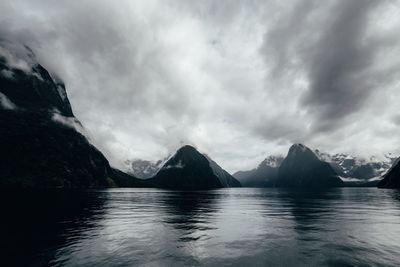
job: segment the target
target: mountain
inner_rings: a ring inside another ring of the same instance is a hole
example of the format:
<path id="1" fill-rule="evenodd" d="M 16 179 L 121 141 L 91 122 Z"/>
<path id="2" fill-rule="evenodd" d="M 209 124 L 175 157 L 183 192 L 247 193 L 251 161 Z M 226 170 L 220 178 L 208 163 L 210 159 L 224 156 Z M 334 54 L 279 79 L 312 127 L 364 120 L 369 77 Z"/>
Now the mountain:
<path id="1" fill-rule="evenodd" d="M 80 122 L 74 117 L 65 87 L 61 80 L 52 75 L 42 66 L 38 62 L 34 54 L 28 47 L 0 39 L 0 120 L 2 125 L 0 129 L 0 186 L 5 187 L 36 187 L 79 188 L 119 186 L 113 179 L 116 174 L 103 154 L 90 143 L 83 134 L 83 128 Z"/>
<path id="2" fill-rule="evenodd" d="M 275 183 L 275 187 L 291 187 L 312 188 L 335 187 L 342 186 L 343 182 L 331 166 L 327 163 L 321 160 L 307 147 L 301 144 L 295 144 L 290 147 L 288 154 L 281 164 L 278 171 L 278 177 Z"/>
<path id="3" fill-rule="evenodd" d="M 135 159 L 137 160 L 129 160 L 125 161 L 126 169 L 127 169 L 127 173 L 131 174 L 136 177 L 142 179 L 147 179 L 155 176 L 155 175 L 162 167 L 166 161 L 168 159 L 162 160 L 158 160 L 157 162 L 153 162 L 148 160 Z"/>
<path id="4" fill-rule="evenodd" d="M 117 169 L 113 168 L 112 167 L 110 171 L 109 169 L 109 175 L 115 185 L 115 186 L 120 187 L 131 188 L 135 187 L 136 188 L 145 188 L 156 187 L 152 183 L 147 180 L 145 180 L 141 179 Z"/>
<path id="5" fill-rule="evenodd" d="M 316 149 L 312 152 L 322 161 L 327 162 L 340 177 L 343 181 L 345 186 L 364 186 L 375 187 L 380 180 L 382 176 L 388 171 L 395 161 L 397 159 L 393 154 L 389 153 L 380 158 L 373 156 L 367 159 L 353 156 L 345 153 L 329 154 Z M 281 156 L 269 156 L 254 169 L 247 171 L 239 171 L 232 175 L 245 187 L 272 187 L 278 174 L 278 169 L 283 159 Z"/>
<path id="6" fill-rule="evenodd" d="M 156 185 L 156 187 L 185 190 L 198 190 L 219 188 L 228 187 L 240 187 L 240 183 L 233 177 L 226 172 L 207 156 L 204 155 L 197 151 L 194 147 L 187 145 L 179 149 L 174 156 L 171 157 L 158 172 L 155 177 L 148 180 L 151 183 Z"/>
<path id="7" fill-rule="evenodd" d="M 380 188 L 400 188 L 400 158 L 398 158 L 394 163 L 392 167 L 383 177 L 384 178 L 380 181 L 379 182 L 377 186 Z"/>
<path id="8" fill-rule="evenodd" d="M 211 159 L 208 155 L 204 154 L 205 158 L 206 157 L 213 172 L 219 179 L 222 185 L 222 187 L 241 187 L 241 183 L 226 171 L 219 166 L 216 162 Z"/>
<path id="9" fill-rule="evenodd" d="M 315 154 L 323 161 L 327 161 L 342 178 L 358 179 L 361 181 L 369 181 L 376 180 L 383 176 L 390 168 L 396 160 L 396 157 L 390 153 L 386 154 L 383 159 L 379 159 L 373 156 L 368 159 L 362 158 L 357 157 L 343 153 L 331 155 L 327 153 L 322 152 L 318 150 L 314 150 Z"/>
<path id="10" fill-rule="evenodd" d="M 257 168 L 247 171 L 239 171 L 232 175 L 238 180 L 239 180 L 243 187 L 269 187 L 273 186 L 274 182 L 276 179 L 278 174 L 278 170 L 280 165 L 284 158 L 280 156 L 269 156 L 263 161 L 259 164 Z"/>

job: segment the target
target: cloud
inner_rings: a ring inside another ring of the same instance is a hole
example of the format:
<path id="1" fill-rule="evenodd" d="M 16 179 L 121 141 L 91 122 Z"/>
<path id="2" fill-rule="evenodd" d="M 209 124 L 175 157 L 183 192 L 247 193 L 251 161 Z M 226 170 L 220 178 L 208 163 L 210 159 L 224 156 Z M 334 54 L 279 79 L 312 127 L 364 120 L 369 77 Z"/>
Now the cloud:
<path id="1" fill-rule="evenodd" d="M 154 160 L 166 157 L 181 145 L 186 143 L 194 145 L 230 171 L 254 167 L 269 154 L 284 154 L 292 142 L 303 142 L 326 151 L 340 150 L 364 154 L 382 152 L 398 147 L 397 126 L 393 123 L 399 97 L 397 79 L 400 60 L 398 51 L 399 5 L 393 1 L 298 1 L 292 2 L 251 0 L 247 1 L 140 1 L 122 0 L 117 2 L 101 0 L 67 1 L 35 0 L 0 1 L 0 38 L 16 40 L 31 47 L 43 65 L 63 80 L 75 114 L 85 127 L 93 143 L 101 149 L 114 165 L 121 166 L 126 159 L 140 158 Z M 366 144 L 374 143 L 373 148 L 366 149 Z"/>
<path id="2" fill-rule="evenodd" d="M 6 65 L 9 69 L 7 70 L 3 68 L 2 73 L 5 76 L 12 77 L 13 69 L 17 69 L 22 71 L 28 74 L 31 74 L 33 65 L 35 64 L 33 52 L 22 44 L 12 42 L 4 40 L 2 40 L 0 35 L 0 58 L 4 59 Z"/>
<path id="3" fill-rule="evenodd" d="M 77 119 L 73 117 L 67 117 L 62 115 L 58 112 L 53 112 L 52 116 L 52 120 L 65 126 L 73 129 L 85 136 L 87 136 L 87 134 L 85 130 Z"/>
<path id="4" fill-rule="evenodd" d="M 14 110 L 18 108 L 16 106 L 7 96 L 0 92 L 0 106 L 5 109 L 8 110 Z"/>
<path id="5" fill-rule="evenodd" d="M 395 46 L 398 42 L 387 42 L 386 38 L 381 39 L 375 36 L 365 37 L 368 27 L 368 19 L 371 12 L 379 3 L 375 1 L 345 1 L 335 6 L 333 11 L 336 15 L 318 41 L 316 46 L 306 55 L 306 59 L 310 59 L 308 74 L 310 81 L 310 88 L 303 100 L 313 113 L 318 113 L 319 120 L 325 122 L 319 123 L 320 129 L 328 131 L 337 126 L 337 121 L 361 109 L 365 105 L 373 90 L 385 86 L 385 82 L 390 82 L 390 73 L 384 72 L 388 80 L 383 80 L 382 74 L 375 60 L 382 50 Z M 333 126 L 330 128 L 326 121 Z M 399 68 L 393 71 L 399 72 Z"/>
<path id="6" fill-rule="evenodd" d="M 399 38 L 393 38 L 398 26 L 382 35 L 372 32 L 370 23 L 374 18 L 374 13 L 379 12 L 381 7 L 387 8 L 388 1 L 344 1 L 340 0 L 327 2 L 315 1 L 301 1 L 282 17 L 277 20 L 277 25 L 267 32 L 263 49 L 267 60 L 273 58 L 271 70 L 272 77 L 277 75 L 282 79 L 292 79 L 301 78 L 305 79 L 306 89 L 301 96 L 300 103 L 314 118 L 312 132 L 323 131 L 333 131 L 339 127 L 347 117 L 361 110 L 368 103 L 368 99 L 374 90 L 387 87 L 393 80 L 393 76 L 400 71 L 398 61 L 394 68 L 390 69 L 380 65 L 383 59 L 391 61 L 389 57 L 384 57 L 384 52 L 392 49 L 399 44 Z"/>

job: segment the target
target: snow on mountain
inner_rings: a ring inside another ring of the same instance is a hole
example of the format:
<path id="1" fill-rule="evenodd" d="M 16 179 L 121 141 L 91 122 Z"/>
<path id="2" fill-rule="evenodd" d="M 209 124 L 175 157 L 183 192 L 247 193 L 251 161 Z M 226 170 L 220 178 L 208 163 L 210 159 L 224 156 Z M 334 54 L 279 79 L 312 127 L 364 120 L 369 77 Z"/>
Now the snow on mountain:
<path id="1" fill-rule="evenodd" d="M 258 167 L 259 168 L 263 166 L 265 167 L 267 166 L 273 168 L 278 168 L 282 162 L 284 158 L 283 156 L 269 156 L 260 163 Z"/>
<path id="2" fill-rule="evenodd" d="M 185 166 L 181 160 L 176 164 L 170 165 L 166 165 L 162 167 L 162 169 L 166 169 L 177 168 L 184 168 Z"/>
<path id="3" fill-rule="evenodd" d="M 129 160 L 125 161 L 125 164 L 127 172 L 133 175 L 138 178 L 145 179 L 150 178 L 156 175 L 156 174 L 163 166 L 168 159 L 169 158 L 164 158 L 166 159 L 156 161 L 156 162 L 153 161 L 137 159 L 133 160 Z"/>
<path id="4" fill-rule="evenodd" d="M 388 171 L 395 161 L 397 157 L 396 157 L 391 153 L 384 155 L 384 159 L 379 160 L 377 156 L 372 156 L 368 159 L 357 157 L 343 153 L 334 154 L 332 155 L 328 153 L 322 152 L 317 149 L 313 152 L 322 160 L 328 162 L 341 177 L 348 178 L 352 178 L 364 180 L 370 180 L 379 177 L 381 177 Z"/>

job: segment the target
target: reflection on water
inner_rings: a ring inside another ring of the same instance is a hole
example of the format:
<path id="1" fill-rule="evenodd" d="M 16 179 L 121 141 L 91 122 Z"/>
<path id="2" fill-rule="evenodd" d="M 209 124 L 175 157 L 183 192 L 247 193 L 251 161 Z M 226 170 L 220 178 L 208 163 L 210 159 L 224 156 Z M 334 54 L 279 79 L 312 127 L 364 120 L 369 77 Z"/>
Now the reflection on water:
<path id="1" fill-rule="evenodd" d="M 114 189 L 79 193 L 41 192 L 26 194 L 14 194 L 10 192 L 2 194 L 2 245 L 5 258 L 16 264 L 36 266 L 134 266 L 138 265 L 155 266 L 354 266 L 398 266 L 400 259 L 400 191 L 380 190 L 372 188 L 352 188 L 334 189 L 322 192 L 269 189 L 238 188 L 231 189 L 191 192 L 168 191 L 155 189 Z"/>
<path id="2" fill-rule="evenodd" d="M 2 191 L 0 195 L 1 215 L 1 247 L 3 263 L 8 263 L 2 266 L 47 266 L 56 256 L 58 247 L 68 246 L 80 240 L 85 232 L 96 227 L 96 223 L 101 219 L 104 213 L 103 206 L 104 200 L 101 193 L 97 192 L 78 192 L 48 191 L 44 192 L 16 191 Z M 62 263 L 60 257 L 57 262 Z"/>

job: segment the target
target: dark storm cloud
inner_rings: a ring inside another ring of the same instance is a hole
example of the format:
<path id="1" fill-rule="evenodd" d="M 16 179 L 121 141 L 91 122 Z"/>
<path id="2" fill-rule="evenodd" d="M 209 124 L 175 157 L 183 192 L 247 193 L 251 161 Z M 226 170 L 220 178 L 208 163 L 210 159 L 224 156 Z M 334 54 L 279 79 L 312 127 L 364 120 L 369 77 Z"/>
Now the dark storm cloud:
<path id="1" fill-rule="evenodd" d="M 383 71 L 376 66 L 377 57 L 379 53 L 398 44 L 398 38 L 393 39 L 392 36 L 381 36 L 376 33 L 370 34 L 369 29 L 371 16 L 380 11 L 379 6 L 387 5 L 387 1 L 359 0 L 350 1 L 338 0 L 329 2 L 325 1 L 300 1 L 286 17 L 279 18 L 276 25 L 266 34 L 263 50 L 266 55 L 266 60 L 274 59 L 272 66 L 271 73 L 287 79 L 296 79 L 296 75 L 305 74 L 308 84 L 306 90 L 302 95 L 300 102 L 314 118 L 312 132 L 329 131 L 338 128 L 345 118 L 361 110 L 366 104 L 373 90 L 379 90 L 392 81 L 392 74 L 387 69 Z M 399 73 L 398 66 L 391 71 Z"/>
<path id="2" fill-rule="evenodd" d="M 368 14 L 378 5 L 377 1 L 371 1 L 359 0 L 357 1 L 344 1 L 336 5 L 332 11 L 334 17 L 331 23 L 324 32 L 321 38 L 311 52 L 310 57 L 306 56 L 306 60 L 310 60 L 309 70 L 310 88 L 304 98 L 304 103 L 310 106 L 313 113 L 319 113 L 318 117 L 329 122 L 334 122 L 358 110 L 363 105 L 373 89 L 379 89 L 378 78 L 370 69 L 374 59 L 381 48 L 380 43 L 376 44 L 372 44 L 364 38 L 366 30 Z M 332 127 L 327 127 L 328 131 Z"/>

